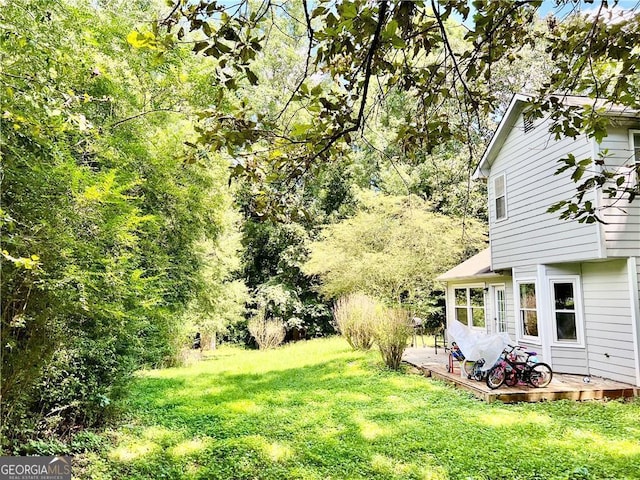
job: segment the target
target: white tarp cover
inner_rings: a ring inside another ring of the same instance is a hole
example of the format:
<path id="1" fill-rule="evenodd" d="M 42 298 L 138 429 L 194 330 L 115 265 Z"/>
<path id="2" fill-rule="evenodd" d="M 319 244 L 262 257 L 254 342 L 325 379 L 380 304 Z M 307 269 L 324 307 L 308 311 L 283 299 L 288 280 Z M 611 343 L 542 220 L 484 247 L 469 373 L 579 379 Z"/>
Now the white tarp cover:
<path id="1" fill-rule="evenodd" d="M 514 344 L 507 332 L 490 335 L 474 330 L 455 320 L 450 320 L 448 327 L 448 334 L 460 349 L 466 360 L 475 361 L 482 359 L 486 360 L 481 370 L 488 370 L 496 363 L 505 347 Z"/>

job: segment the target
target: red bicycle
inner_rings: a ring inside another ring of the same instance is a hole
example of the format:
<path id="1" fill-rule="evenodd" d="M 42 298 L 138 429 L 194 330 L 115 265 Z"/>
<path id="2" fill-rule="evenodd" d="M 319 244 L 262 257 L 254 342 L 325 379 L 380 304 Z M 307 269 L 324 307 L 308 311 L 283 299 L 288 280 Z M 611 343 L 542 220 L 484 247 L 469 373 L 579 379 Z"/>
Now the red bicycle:
<path id="1" fill-rule="evenodd" d="M 537 352 L 525 351 L 525 347 L 509 345 L 503 352 L 500 358 L 497 362 L 489 371 L 486 378 L 486 383 L 489 388 L 493 389 L 497 389 L 504 383 L 508 386 L 514 386 L 518 384 L 528 384 L 534 387 L 545 387 L 552 381 L 553 374 L 550 366 L 537 360 Z"/>

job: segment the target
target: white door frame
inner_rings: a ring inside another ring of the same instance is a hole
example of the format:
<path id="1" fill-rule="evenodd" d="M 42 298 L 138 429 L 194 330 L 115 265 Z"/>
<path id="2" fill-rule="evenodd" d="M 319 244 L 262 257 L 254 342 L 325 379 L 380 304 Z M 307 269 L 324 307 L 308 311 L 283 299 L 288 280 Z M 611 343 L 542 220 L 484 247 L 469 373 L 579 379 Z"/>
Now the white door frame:
<path id="1" fill-rule="evenodd" d="M 503 282 L 499 284 L 490 284 L 490 297 L 492 312 L 492 318 L 490 319 L 491 329 L 491 333 L 508 332 L 507 319 L 506 292 L 506 286 Z M 498 292 L 502 292 L 502 310 L 500 309 Z M 500 325 L 503 324 L 504 330 L 500 330 Z M 500 318 L 500 313 L 503 313 L 503 319 Z"/>

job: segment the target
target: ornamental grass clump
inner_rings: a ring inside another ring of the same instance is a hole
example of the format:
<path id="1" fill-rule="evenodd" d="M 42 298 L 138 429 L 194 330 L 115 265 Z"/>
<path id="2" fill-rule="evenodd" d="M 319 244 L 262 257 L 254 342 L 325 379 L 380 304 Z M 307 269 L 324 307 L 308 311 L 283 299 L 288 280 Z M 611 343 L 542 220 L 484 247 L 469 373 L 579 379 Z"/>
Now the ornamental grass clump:
<path id="1" fill-rule="evenodd" d="M 366 295 L 359 293 L 354 293 L 342 297 L 336 301 L 333 311 L 336 326 L 338 330 L 345 338 L 351 347 L 355 350 L 369 350 L 373 343 L 373 325 L 376 320 L 376 314 L 377 306 L 376 301 Z"/>
<path id="2" fill-rule="evenodd" d="M 399 369 L 407 342 L 412 333 L 412 328 L 408 312 L 402 309 L 396 308 L 386 308 L 380 311 L 377 319 L 373 328 L 373 335 L 385 363 L 388 367 L 394 370 Z"/>
<path id="3" fill-rule="evenodd" d="M 253 336 L 261 350 L 266 349 L 274 348 L 280 345 L 284 340 L 286 333 L 284 322 L 278 318 L 267 318 L 263 309 L 256 316 L 248 322 L 248 329 L 251 335 Z"/>

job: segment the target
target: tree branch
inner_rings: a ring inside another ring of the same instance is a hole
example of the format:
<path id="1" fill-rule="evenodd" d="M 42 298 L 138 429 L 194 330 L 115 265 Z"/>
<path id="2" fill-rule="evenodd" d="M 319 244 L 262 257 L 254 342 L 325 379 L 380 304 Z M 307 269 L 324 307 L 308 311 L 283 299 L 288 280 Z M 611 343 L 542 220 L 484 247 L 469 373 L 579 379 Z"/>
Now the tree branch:
<path id="1" fill-rule="evenodd" d="M 171 19 L 176 12 L 180 6 L 182 0 L 176 0 L 173 8 L 169 14 L 162 20 L 158 23 L 161 25 L 168 25 Z"/>
<path id="2" fill-rule="evenodd" d="M 275 120 L 279 120 L 284 113 L 288 108 L 294 97 L 308 76 L 308 72 L 309 68 L 312 51 L 314 35 L 314 31 L 311 24 L 311 20 L 308 8 L 307 0 L 302 0 L 307 28 L 307 34 L 309 41 L 306 57 L 304 73 L 303 73 L 302 77 L 289 98 L 285 105 L 276 117 Z"/>
<path id="3" fill-rule="evenodd" d="M 386 14 L 388 7 L 388 1 L 385 0 L 380 2 L 378 20 L 372 42 L 365 59 L 365 69 L 362 96 L 360 107 L 354 125 L 338 132 L 329 138 L 327 142 L 322 149 L 309 158 L 309 163 L 323 154 L 330 149 L 333 144 L 342 137 L 361 128 L 363 120 L 372 71 L 373 60 L 376 52 L 380 44 L 380 37 L 383 25 L 385 21 Z"/>
<path id="4" fill-rule="evenodd" d="M 449 41 L 447 33 L 443 22 L 437 7 L 434 0 L 431 0 L 432 7 L 434 15 L 439 26 L 442 34 L 442 38 L 446 49 L 449 53 L 450 58 L 451 57 L 454 69 L 456 72 L 457 76 L 461 83 L 465 92 L 473 102 L 474 96 L 463 77 L 458 64 L 457 59 Z"/>
<path id="5" fill-rule="evenodd" d="M 168 108 L 160 108 L 158 109 L 148 110 L 126 118 L 118 121 L 108 126 L 108 128 L 114 128 L 122 124 L 127 122 L 141 117 L 150 114 L 162 112 L 166 112 L 175 113 L 179 114 L 186 115 L 186 113 L 181 111 L 175 110 Z"/>

